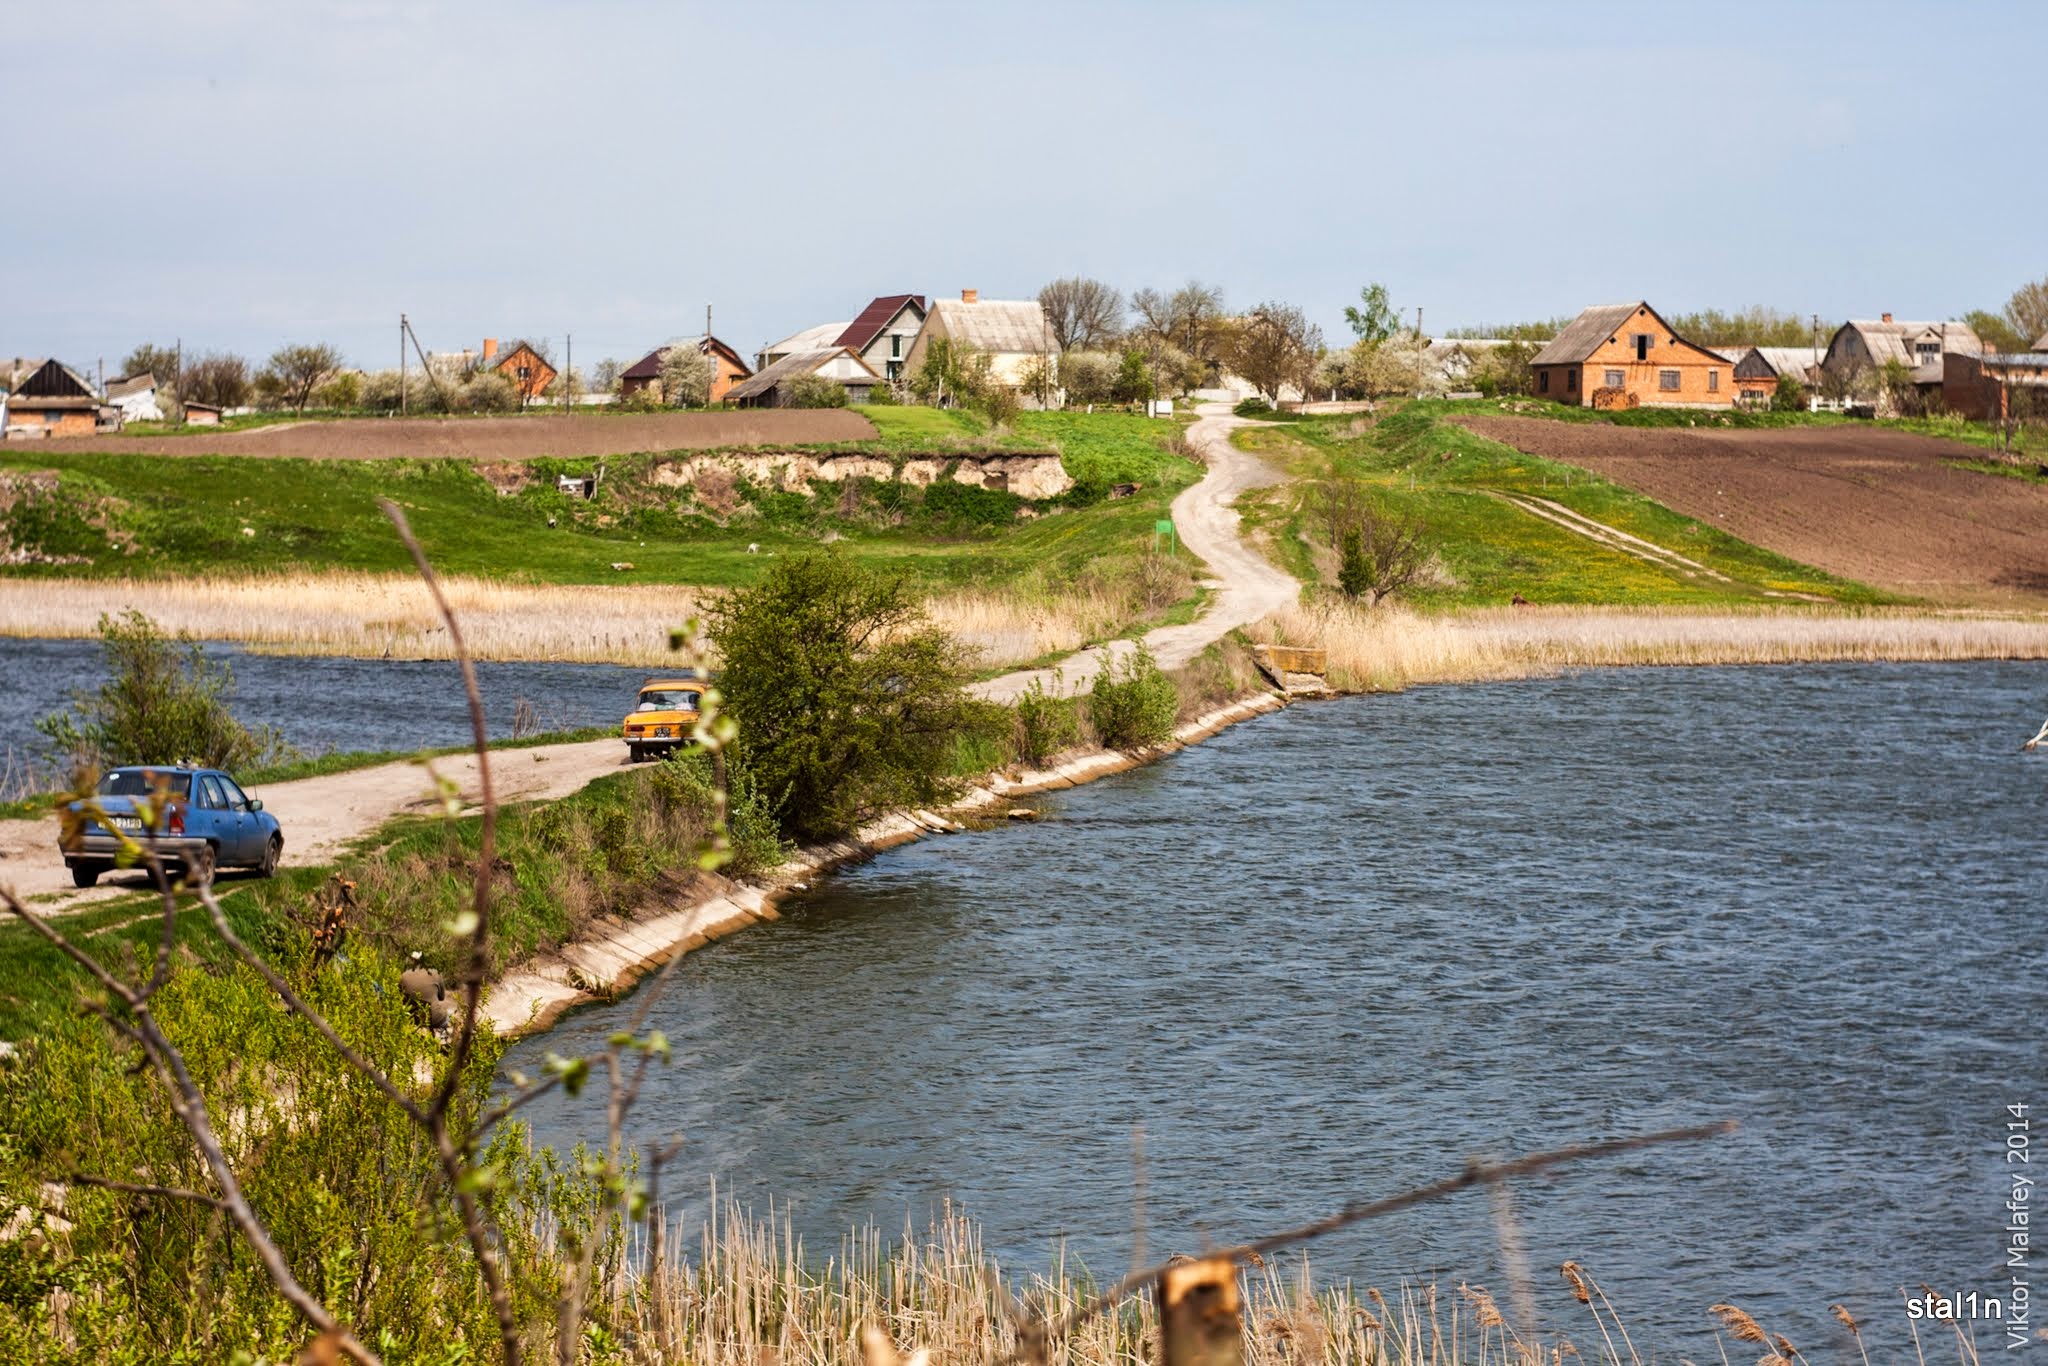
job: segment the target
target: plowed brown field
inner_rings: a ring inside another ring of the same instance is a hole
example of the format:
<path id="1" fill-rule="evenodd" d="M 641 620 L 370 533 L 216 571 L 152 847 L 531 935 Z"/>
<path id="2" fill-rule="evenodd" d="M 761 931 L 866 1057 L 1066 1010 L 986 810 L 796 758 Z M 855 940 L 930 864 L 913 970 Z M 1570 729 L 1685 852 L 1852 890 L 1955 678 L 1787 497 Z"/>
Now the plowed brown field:
<path id="1" fill-rule="evenodd" d="M 444 419 L 367 419 L 279 424 L 273 427 L 164 437 L 83 437 L 36 443 L 34 450 L 178 455 L 223 454 L 322 459 L 438 458 L 516 460 L 541 456 L 566 457 L 611 456 L 638 452 L 867 441 L 879 435 L 865 417 L 849 410 L 766 410 L 720 412 Z"/>
<path id="2" fill-rule="evenodd" d="M 2048 486 L 1954 467 L 1949 461 L 1983 458 L 1983 452 L 1957 443 L 1891 430 L 1861 427 L 1700 430 L 1649 429 L 1509 416 L 1480 415 L 1456 419 L 1477 433 L 1527 452 L 1586 468 L 1743 539 L 1832 573 L 1898 592 L 1953 601 L 2035 603 L 2048 596 Z"/>

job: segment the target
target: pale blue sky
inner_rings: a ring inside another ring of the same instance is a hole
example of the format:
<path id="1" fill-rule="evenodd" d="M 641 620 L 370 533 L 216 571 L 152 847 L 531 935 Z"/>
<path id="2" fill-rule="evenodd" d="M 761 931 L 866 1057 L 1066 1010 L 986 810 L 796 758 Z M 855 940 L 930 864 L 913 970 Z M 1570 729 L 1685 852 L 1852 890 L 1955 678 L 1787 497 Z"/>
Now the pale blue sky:
<path id="1" fill-rule="evenodd" d="M 718 4 L 78 3 L 13 7 L 5 22 L 0 109 L 15 137 L 0 207 L 0 351 L 109 365 L 142 339 L 263 354 L 284 341 L 331 339 L 359 365 L 393 365 L 401 309 L 430 349 L 457 349 L 484 336 L 574 337 L 577 362 L 634 357 L 667 335 L 699 329 L 709 300 L 719 333 L 743 351 L 810 324 L 847 318 L 878 292 L 1027 296 L 1057 274 L 1093 273 L 1125 289 L 1204 278 L 1240 307 L 1268 297 L 1302 303 L 1335 340 L 1360 283 L 1377 278 L 1432 331 L 1642 296 L 1670 311 L 1764 303 L 1808 314 L 1942 317 L 2001 304 L 2015 285 L 2048 274 L 2048 4 L 1204 4 Z"/>

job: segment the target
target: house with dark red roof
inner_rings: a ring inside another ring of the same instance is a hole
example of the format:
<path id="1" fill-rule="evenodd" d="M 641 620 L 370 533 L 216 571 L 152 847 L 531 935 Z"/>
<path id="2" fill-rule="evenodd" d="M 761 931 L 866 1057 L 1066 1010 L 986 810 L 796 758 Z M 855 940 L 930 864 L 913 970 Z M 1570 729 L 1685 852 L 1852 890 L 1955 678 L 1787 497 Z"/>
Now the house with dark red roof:
<path id="1" fill-rule="evenodd" d="M 707 402 L 713 405 L 719 404 L 733 386 L 753 373 L 735 350 L 720 339 L 708 334 L 672 338 L 620 373 L 620 393 L 630 398 L 650 389 L 659 397 L 662 371 L 670 349 L 680 346 L 694 347 L 712 360 L 713 370 Z"/>
<path id="2" fill-rule="evenodd" d="M 850 349 L 876 372 L 893 382 L 901 378 L 912 343 L 922 328 L 927 312 L 926 296 L 908 294 L 876 297 L 861 312 L 829 345 Z"/>

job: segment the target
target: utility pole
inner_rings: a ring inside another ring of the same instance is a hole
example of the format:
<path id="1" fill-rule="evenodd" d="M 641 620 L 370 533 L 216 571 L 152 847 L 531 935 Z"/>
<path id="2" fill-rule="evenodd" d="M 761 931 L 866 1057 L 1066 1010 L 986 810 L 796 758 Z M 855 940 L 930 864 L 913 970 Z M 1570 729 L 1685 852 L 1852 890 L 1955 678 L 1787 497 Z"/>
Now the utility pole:
<path id="1" fill-rule="evenodd" d="M 564 412 L 568 411 L 572 396 L 573 356 L 573 336 L 565 331 L 565 357 L 562 378 L 562 404 Z"/>
<path id="2" fill-rule="evenodd" d="M 402 312 L 401 317 L 399 343 L 400 341 L 400 389 L 401 417 L 405 416 L 407 412 L 406 379 L 406 352 L 405 347 L 407 327 L 406 315 Z"/>
<path id="3" fill-rule="evenodd" d="M 1423 335 L 1423 310 L 1422 306 L 1417 306 L 1416 311 L 1417 315 L 1416 330 L 1416 336 L 1419 342 Z"/>
<path id="4" fill-rule="evenodd" d="M 173 393 L 180 405 L 182 405 L 182 337 L 175 341 L 175 354 L 173 384 Z"/>

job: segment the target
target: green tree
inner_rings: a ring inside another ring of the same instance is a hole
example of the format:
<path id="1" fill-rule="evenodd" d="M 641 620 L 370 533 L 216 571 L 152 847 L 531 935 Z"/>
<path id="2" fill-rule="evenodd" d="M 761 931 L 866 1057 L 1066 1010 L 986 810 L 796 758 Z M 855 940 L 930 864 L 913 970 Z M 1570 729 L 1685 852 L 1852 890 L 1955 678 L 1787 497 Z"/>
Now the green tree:
<path id="1" fill-rule="evenodd" d="M 1145 352 L 1137 348 L 1130 348 L 1123 353 L 1111 386 L 1111 398 L 1118 402 L 1141 402 L 1156 396 Z"/>
<path id="2" fill-rule="evenodd" d="M 278 402 L 291 405 L 297 413 L 302 414 L 314 390 L 342 367 L 342 355 L 334 346 L 322 343 L 288 345 L 271 354 L 265 371 L 258 378 L 259 392 L 275 396 Z"/>
<path id="3" fill-rule="evenodd" d="M 957 740 L 980 730 L 975 703 L 964 690 L 968 670 L 960 646 L 932 624 L 902 578 L 879 573 L 832 552 L 811 552 L 779 560 L 756 585 L 722 594 L 709 609 L 709 635 L 723 663 L 718 683 L 739 732 L 744 761 L 786 835 L 805 841 L 845 836 L 868 818 L 887 809 L 935 802 L 956 791 L 951 769 Z"/>
<path id="4" fill-rule="evenodd" d="M 109 678 L 95 693 L 75 693 L 70 710 L 43 718 L 36 724 L 56 761 L 81 760 L 103 768 L 127 764 L 192 762 L 234 770 L 287 752 L 274 728 L 249 729 L 233 716 L 226 702 L 235 687 L 231 667 L 205 659 L 200 643 L 186 632 L 170 638 L 148 617 L 133 609 L 117 617 L 102 614 L 97 625 Z"/>
<path id="5" fill-rule="evenodd" d="M 160 386 L 168 386 L 177 379 L 179 355 L 175 348 L 145 343 L 137 347 L 123 360 L 121 378 L 131 378 L 146 373 L 153 375 Z"/>
<path id="6" fill-rule="evenodd" d="M 2004 315 L 1983 310 L 1974 310 L 1964 314 L 1962 319 L 1990 349 L 2001 352 L 2027 351 L 2031 339 L 2024 337 Z"/>
<path id="7" fill-rule="evenodd" d="M 796 376 L 789 384 L 790 406 L 808 409 L 843 408 L 849 403 L 845 386 L 828 376 L 811 373 Z"/>
<path id="8" fill-rule="evenodd" d="M 1808 398 L 1807 388 L 1798 377 L 1789 373 L 1781 376 L 1771 396 L 1771 410 L 1782 412 L 1794 412 L 1806 410 Z"/>
<path id="9" fill-rule="evenodd" d="M 1389 292 L 1383 284 L 1374 281 L 1361 290 L 1362 307 L 1346 306 L 1345 317 L 1360 342 L 1369 347 L 1376 347 L 1394 336 L 1401 328 L 1400 316 L 1391 303 Z"/>

